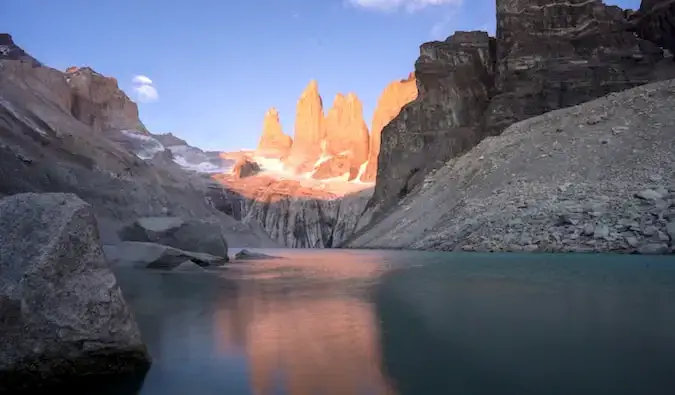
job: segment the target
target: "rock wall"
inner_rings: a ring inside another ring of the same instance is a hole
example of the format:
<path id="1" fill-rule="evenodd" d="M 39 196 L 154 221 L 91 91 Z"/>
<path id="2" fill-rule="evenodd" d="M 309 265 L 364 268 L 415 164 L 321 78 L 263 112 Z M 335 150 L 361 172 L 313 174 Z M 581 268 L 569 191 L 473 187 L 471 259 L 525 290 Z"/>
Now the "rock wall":
<path id="1" fill-rule="evenodd" d="M 473 147 L 486 136 L 499 134 L 508 126 L 518 121 L 554 110 L 579 104 L 611 93 L 673 76 L 672 64 L 664 65 L 664 55 L 660 48 L 621 28 L 626 22 L 624 13 L 619 7 L 605 5 L 600 1 L 571 1 L 497 0 L 497 38 L 490 40 L 485 32 L 458 32 L 443 42 L 433 42 L 422 45 L 415 71 L 419 94 L 417 99 L 404 107 L 400 114 L 383 129 L 375 190 L 368 211 L 360 222 L 359 229 L 377 220 L 414 189 L 422 186 L 424 178 L 447 161 Z"/>
<path id="2" fill-rule="evenodd" d="M 403 106 L 411 102 L 416 98 L 418 93 L 416 81 L 414 73 L 411 73 L 407 79 L 391 82 L 384 90 L 378 100 L 373 116 L 370 134 L 370 139 L 368 161 L 366 168 L 359 180 L 366 182 L 374 182 L 376 178 L 378 158 L 380 150 L 382 129 L 393 119 L 399 114 Z"/>
<path id="3" fill-rule="evenodd" d="M 288 157 L 285 162 L 288 167 L 299 173 L 304 173 L 312 170 L 313 166 L 321 155 L 321 144 L 325 137 L 323 102 L 318 90 L 318 83 L 312 80 L 303 92 L 297 104 L 297 109 L 295 121 L 295 131 L 291 148 Z"/>
<path id="4" fill-rule="evenodd" d="M 266 113 L 264 117 L 263 130 L 257 149 L 257 153 L 262 156 L 283 158 L 287 156 L 292 146 L 292 138 L 289 136 L 283 133 L 278 111 L 274 108 L 270 108 Z"/>
<path id="5" fill-rule="evenodd" d="M 355 177 L 360 167 L 368 158 L 369 138 L 368 129 L 363 119 L 363 111 L 362 104 L 358 98 L 354 93 L 350 93 L 346 96 L 340 94 L 336 95 L 331 108 L 326 115 L 325 123 L 326 133 L 325 154 L 332 156 L 347 156 L 348 169 Z"/>

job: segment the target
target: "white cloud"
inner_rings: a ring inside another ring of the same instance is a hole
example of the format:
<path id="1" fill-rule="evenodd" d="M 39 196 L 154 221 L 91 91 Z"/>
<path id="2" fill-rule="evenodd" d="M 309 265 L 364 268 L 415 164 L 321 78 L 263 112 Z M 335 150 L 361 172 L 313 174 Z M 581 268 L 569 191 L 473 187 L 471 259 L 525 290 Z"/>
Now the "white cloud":
<path id="1" fill-rule="evenodd" d="M 153 84 L 152 80 L 148 77 L 144 75 L 137 75 L 133 77 L 132 82 L 135 84 L 147 85 L 151 85 Z"/>
<path id="2" fill-rule="evenodd" d="M 157 90 L 153 84 L 153 81 L 148 77 L 144 75 L 137 75 L 133 77 L 132 82 L 134 84 L 133 89 L 136 95 L 136 99 L 141 102 L 147 103 L 156 101 L 160 98 Z"/>
<path id="3" fill-rule="evenodd" d="M 413 12 L 430 6 L 434 6 L 451 5 L 456 6 L 461 5 L 462 0 L 346 0 L 353 5 L 359 7 L 383 11 L 395 11 L 400 9 L 404 9 L 409 12 Z"/>

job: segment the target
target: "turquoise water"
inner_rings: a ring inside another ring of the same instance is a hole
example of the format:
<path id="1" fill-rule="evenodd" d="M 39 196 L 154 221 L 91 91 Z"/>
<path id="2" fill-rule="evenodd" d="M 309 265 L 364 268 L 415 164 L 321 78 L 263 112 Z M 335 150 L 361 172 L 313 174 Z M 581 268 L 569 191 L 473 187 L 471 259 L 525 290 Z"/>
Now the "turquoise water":
<path id="1" fill-rule="evenodd" d="M 303 250 L 269 250 L 287 259 L 234 264 L 230 269 L 203 273 L 172 273 L 126 269 L 118 272 L 120 284 L 134 311 L 155 363 L 138 389 L 117 390 L 121 394 L 287 394 L 292 395 L 407 394 L 651 394 L 675 394 L 675 257 L 618 256 L 614 255 L 467 254 L 385 251 Z"/>

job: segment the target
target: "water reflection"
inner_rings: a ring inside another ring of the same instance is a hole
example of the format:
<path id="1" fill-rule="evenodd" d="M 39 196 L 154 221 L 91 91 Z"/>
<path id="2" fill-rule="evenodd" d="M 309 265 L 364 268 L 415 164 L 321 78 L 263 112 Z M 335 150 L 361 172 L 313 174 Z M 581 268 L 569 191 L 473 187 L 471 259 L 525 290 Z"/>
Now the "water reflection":
<path id="1" fill-rule="evenodd" d="M 204 273 L 161 274 L 139 270 L 118 274 L 126 298 L 131 302 L 154 361 L 140 394 L 362 395 L 493 394 L 671 394 L 675 384 L 675 263 L 672 259 L 605 256 L 440 254 L 400 252 L 293 251 L 290 259 L 247 263 L 218 274 Z"/>

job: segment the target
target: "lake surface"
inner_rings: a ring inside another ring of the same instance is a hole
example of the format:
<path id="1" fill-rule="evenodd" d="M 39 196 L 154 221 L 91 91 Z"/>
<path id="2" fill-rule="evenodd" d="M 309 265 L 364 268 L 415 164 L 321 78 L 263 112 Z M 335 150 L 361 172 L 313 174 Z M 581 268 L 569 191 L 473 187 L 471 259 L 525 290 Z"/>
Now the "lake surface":
<path id="1" fill-rule="evenodd" d="M 125 269 L 118 272 L 119 283 L 134 311 L 154 362 L 138 393 L 150 395 L 195 394 L 313 395 L 540 394 L 675 394 L 675 257 L 596 255 L 497 254 L 319 250 L 267 250 L 268 254 L 283 255 L 287 259 L 247 262 L 219 272 L 174 273 Z"/>

